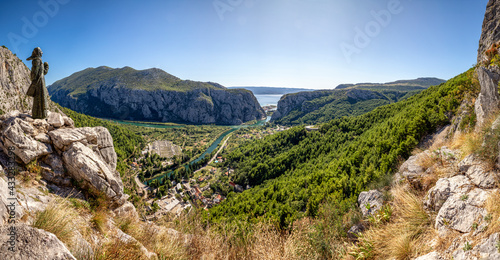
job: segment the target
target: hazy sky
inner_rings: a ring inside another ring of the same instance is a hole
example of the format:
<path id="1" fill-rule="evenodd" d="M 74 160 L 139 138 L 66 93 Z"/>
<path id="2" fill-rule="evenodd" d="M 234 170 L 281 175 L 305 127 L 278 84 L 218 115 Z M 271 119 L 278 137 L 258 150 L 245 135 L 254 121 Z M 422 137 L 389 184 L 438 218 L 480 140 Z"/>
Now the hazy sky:
<path id="1" fill-rule="evenodd" d="M 487 0 L 235 0 L 85 0 L 10 0 L 2 0 L 0 12 L 0 45 L 5 45 L 25 61 L 34 47 L 40 46 L 44 53 L 43 59 L 51 65 L 46 79 L 48 84 L 85 68 L 102 66 L 119 67 L 129 66 L 138 69 L 157 67 L 183 79 L 218 82 L 226 86 L 262 86 L 316 88 L 333 88 L 340 83 L 383 82 L 421 77 L 451 78 L 469 69 L 476 61 L 478 43 Z"/>

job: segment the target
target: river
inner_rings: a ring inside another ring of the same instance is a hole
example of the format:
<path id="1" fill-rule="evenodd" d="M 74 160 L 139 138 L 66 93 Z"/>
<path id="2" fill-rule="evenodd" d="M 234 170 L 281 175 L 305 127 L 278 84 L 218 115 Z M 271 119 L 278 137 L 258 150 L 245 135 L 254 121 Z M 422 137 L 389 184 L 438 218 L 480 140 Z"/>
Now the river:
<path id="1" fill-rule="evenodd" d="M 240 125 L 230 126 L 229 130 L 223 133 L 209 146 L 207 150 L 195 159 L 191 161 L 184 165 L 186 168 L 191 165 L 200 161 L 206 157 L 204 156 L 211 154 L 217 147 L 224 138 L 229 134 L 241 128 L 248 127 L 254 127 L 263 125 L 270 120 L 269 116 L 264 120 L 260 120 L 253 124 L 249 125 Z M 143 122 L 136 122 L 117 120 L 109 120 L 115 122 L 122 124 L 133 125 L 146 127 L 157 128 L 172 128 L 183 127 L 183 125 L 167 125 L 151 123 Z M 174 172 L 172 171 L 166 173 L 158 175 L 144 182 L 148 186 L 154 179 L 159 180 L 165 176 L 169 177 Z"/>

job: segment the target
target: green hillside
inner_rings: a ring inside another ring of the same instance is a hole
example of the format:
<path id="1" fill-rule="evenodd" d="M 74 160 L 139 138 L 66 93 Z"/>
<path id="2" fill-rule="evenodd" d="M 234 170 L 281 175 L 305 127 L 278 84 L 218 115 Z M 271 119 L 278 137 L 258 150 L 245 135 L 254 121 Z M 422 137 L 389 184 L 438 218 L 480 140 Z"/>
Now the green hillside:
<path id="1" fill-rule="evenodd" d="M 356 204 L 357 195 L 370 186 L 389 181 L 398 163 L 409 156 L 414 148 L 423 137 L 433 132 L 439 127 L 450 123 L 450 112 L 454 114 L 467 92 L 478 92 L 478 87 L 473 82 L 473 69 L 440 85 L 434 86 L 405 100 L 379 107 L 368 113 L 355 117 L 338 118 L 322 125 L 318 132 L 308 132 L 301 126 L 255 141 L 246 143 L 227 154 L 226 166 L 235 167 L 235 182 L 244 185 L 248 184 L 254 187 L 241 193 L 231 193 L 221 205 L 211 209 L 209 217 L 213 222 L 238 220 L 251 221 L 262 218 L 269 219 L 286 228 L 292 221 L 304 216 L 316 216 L 321 210 L 322 203 L 327 202 L 333 203 L 340 217 Z"/>
<path id="2" fill-rule="evenodd" d="M 97 88 L 101 86 L 122 87 L 133 89 L 150 90 L 158 90 L 187 91 L 202 88 L 211 88 L 224 89 L 224 87 L 218 84 L 192 81 L 188 80 L 182 80 L 162 70 L 155 68 L 144 70 L 136 70 L 130 67 L 126 67 L 115 69 L 104 66 L 96 68 L 89 68 L 75 73 L 68 77 L 58 81 L 49 86 L 49 92 L 53 93 L 60 90 L 68 90 L 70 95 L 75 96 Z"/>
<path id="3" fill-rule="evenodd" d="M 408 91 L 387 90 L 373 91 L 373 95 L 367 99 L 359 98 L 355 96 L 349 95 L 349 90 L 337 90 L 333 93 L 325 93 L 325 96 L 303 102 L 300 107 L 296 107 L 285 116 L 272 121 L 277 124 L 289 125 L 312 124 L 324 123 L 333 119 L 345 116 L 357 116 L 368 112 L 380 106 L 390 104 L 409 97 L 418 93 L 423 89 L 418 90 Z"/>
<path id="4" fill-rule="evenodd" d="M 338 86 L 333 90 L 321 90 L 310 92 L 301 92 L 290 94 L 283 96 L 278 104 L 278 113 L 272 117 L 272 121 L 277 124 L 288 125 L 313 124 L 325 123 L 331 120 L 345 116 L 357 116 L 371 111 L 377 107 L 393 103 L 408 98 L 433 85 L 438 85 L 444 82 L 444 80 L 433 78 L 420 78 L 413 80 L 402 80 L 386 83 L 375 83 L 343 84 Z"/>
<path id="5" fill-rule="evenodd" d="M 427 78 L 419 78 L 411 80 L 398 80 L 393 82 L 383 83 L 370 83 L 348 84 L 341 84 L 334 89 L 356 88 L 361 89 L 375 89 L 396 90 L 403 91 L 420 90 L 428 88 L 431 86 L 438 85 L 446 81 L 441 79 L 435 78 Z"/>

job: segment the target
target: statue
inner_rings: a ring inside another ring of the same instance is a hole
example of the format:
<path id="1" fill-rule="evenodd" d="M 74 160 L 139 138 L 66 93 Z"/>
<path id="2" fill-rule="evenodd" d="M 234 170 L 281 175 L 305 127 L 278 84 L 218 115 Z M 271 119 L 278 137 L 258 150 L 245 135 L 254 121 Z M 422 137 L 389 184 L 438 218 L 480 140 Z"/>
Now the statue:
<path id="1" fill-rule="evenodd" d="M 48 71 L 49 67 L 48 63 L 46 62 L 42 64 L 42 59 L 41 59 L 43 52 L 38 46 L 33 51 L 31 56 L 27 60 L 32 60 L 31 77 L 32 82 L 26 94 L 27 95 L 33 97 L 33 101 L 32 116 L 33 119 L 43 119 L 47 117 L 48 113 L 48 91 L 45 84 L 45 80 L 44 75 L 46 75 Z"/>

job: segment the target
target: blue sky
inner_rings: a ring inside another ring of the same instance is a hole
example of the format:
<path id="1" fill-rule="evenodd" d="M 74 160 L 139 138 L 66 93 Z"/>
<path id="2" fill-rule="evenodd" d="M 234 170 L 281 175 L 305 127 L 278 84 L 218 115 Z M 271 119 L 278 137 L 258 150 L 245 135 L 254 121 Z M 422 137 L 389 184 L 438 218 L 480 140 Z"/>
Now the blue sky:
<path id="1" fill-rule="evenodd" d="M 24 60 L 29 57 L 33 48 L 39 46 L 44 52 L 44 60 L 50 63 L 50 70 L 46 78 L 48 84 L 85 68 L 102 66 L 119 67 L 129 66 L 138 69 L 157 67 L 183 79 L 218 82 L 226 86 L 262 86 L 312 88 L 332 88 L 342 83 L 379 82 L 426 77 L 451 78 L 469 69 L 476 61 L 478 43 L 487 0 L 261 0 L 124 0 L 120 1 L 102 0 L 58 0 L 22 1 L 2 1 L 0 12 L 0 45 L 5 45 Z"/>

